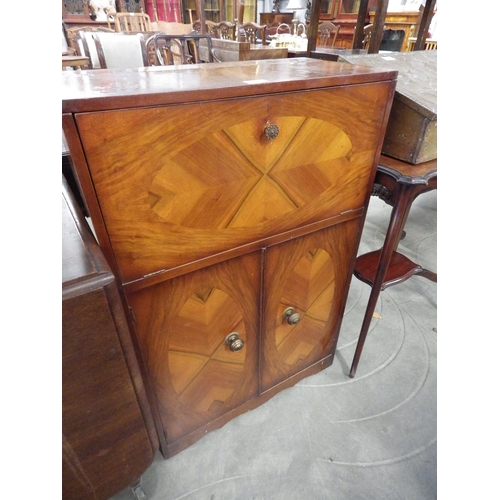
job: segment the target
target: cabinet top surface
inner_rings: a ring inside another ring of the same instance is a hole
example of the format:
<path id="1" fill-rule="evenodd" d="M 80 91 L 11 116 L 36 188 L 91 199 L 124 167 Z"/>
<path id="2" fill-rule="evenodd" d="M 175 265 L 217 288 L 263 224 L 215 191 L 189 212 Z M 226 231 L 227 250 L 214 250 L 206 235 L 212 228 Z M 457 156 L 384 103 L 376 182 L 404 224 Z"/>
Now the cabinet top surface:
<path id="1" fill-rule="evenodd" d="M 422 50 L 410 52 L 380 52 L 376 54 L 353 55 L 339 56 L 345 61 L 357 65 L 364 65 L 385 70 L 393 69 L 398 71 L 398 77 L 396 89 L 396 95 L 418 111 L 422 112 L 431 118 L 437 114 L 437 50 L 428 51 Z"/>
<path id="2" fill-rule="evenodd" d="M 394 80 L 397 76 L 397 71 L 307 58 L 232 62 L 228 63 L 205 64 L 165 67 L 152 67 L 125 69 L 62 71 L 62 112 L 82 112 L 202 101 L 207 100 L 279 93 L 283 92 Z"/>
<path id="3" fill-rule="evenodd" d="M 114 278 L 104 257 L 91 232 L 89 227 L 78 206 L 65 179 L 63 179 L 62 192 L 62 290 L 63 300 L 92 289 L 98 288 L 112 281 Z"/>

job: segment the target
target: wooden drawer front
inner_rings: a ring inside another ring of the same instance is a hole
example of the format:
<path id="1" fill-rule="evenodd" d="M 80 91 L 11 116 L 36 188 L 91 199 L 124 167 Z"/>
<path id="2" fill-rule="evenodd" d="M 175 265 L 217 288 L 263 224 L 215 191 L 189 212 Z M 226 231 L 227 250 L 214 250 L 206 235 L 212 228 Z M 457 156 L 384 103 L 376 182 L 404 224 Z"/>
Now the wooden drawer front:
<path id="1" fill-rule="evenodd" d="M 166 432 L 168 445 L 216 419 L 258 394 L 258 343 L 260 279 L 260 251 L 237 259 L 232 260 L 132 293 L 128 299 L 134 313 L 139 343 L 150 375 L 163 428 Z M 236 330 L 245 344 L 241 351 L 232 352 L 225 342 L 226 336 Z"/>
<path id="2" fill-rule="evenodd" d="M 392 84 L 381 83 L 279 95 L 164 107 L 82 114 L 77 115 L 77 122 L 102 213 L 123 282 L 129 282 L 161 269 L 170 269 L 260 239 L 324 219 L 363 205 L 367 194 L 387 98 Z M 268 124 L 277 124 L 279 135 L 271 141 L 263 133 Z"/>
<path id="3" fill-rule="evenodd" d="M 269 248 L 266 252 L 266 261 L 264 279 L 266 294 L 264 302 L 264 330 L 262 348 L 263 355 L 262 372 L 262 391 L 265 391 L 332 353 L 338 334 L 347 293 L 350 276 L 348 272 L 351 267 L 359 221 L 355 219 L 342 224 Z M 283 317 L 284 310 L 292 306 L 295 313 L 300 314 L 300 322 L 291 325 Z"/>

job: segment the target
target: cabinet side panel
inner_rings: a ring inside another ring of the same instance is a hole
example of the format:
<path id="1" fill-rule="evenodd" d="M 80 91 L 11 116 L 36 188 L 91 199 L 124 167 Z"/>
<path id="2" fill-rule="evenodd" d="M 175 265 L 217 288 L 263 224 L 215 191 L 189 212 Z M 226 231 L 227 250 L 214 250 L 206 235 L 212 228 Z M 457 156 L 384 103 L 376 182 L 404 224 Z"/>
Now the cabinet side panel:
<path id="1" fill-rule="evenodd" d="M 63 356 L 62 363 L 63 389 L 62 393 L 63 471 L 63 498 L 70 500 L 98 498 L 104 500 L 131 484 L 147 469 L 153 458 L 153 452 L 143 418 L 132 383 L 104 290 L 100 289 L 62 301 Z"/>

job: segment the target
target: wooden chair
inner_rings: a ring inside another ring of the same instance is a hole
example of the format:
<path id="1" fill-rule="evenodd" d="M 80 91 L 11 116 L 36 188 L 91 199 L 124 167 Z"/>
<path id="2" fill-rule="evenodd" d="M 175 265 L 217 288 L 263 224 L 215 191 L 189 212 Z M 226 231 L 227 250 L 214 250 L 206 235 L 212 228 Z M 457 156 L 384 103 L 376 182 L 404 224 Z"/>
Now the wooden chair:
<path id="1" fill-rule="evenodd" d="M 149 38 L 146 43 L 146 49 L 147 53 L 154 51 L 158 60 L 158 64 L 163 66 L 175 64 L 189 64 L 220 62 L 213 48 L 212 37 L 207 34 L 192 33 L 185 35 L 168 35 L 158 34 Z M 179 46 L 183 49 L 178 51 Z"/>
<path id="2" fill-rule="evenodd" d="M 192 62 L 190 55 L 185 53 L 183 45 L 178 37 L 170 36 L 159 38 L 155 36 L 148 39 L 146 43 L 146 49 L 149 56 L 149 60 L 152 61 L 151 54 L 155 57 L 155 61 L 154 65 L 166 66 L 188 64 Z"/>
<path id="3" fill-rule="evenodd" d="M 273 21 L 275 22 L 265 24 L 267 25 L 266 34 L 269 38 L 270 37 L 274 35 L 277 34 L 277 27 L 281 24 L 277 21 Z"/>
<path id="4" fill-rule="evenodd" d="M 115 24 L 115 32 L 144 32 L 153 31 L 149 15 L 144 13 L 138 13 L 118 12 L 114 14 Z"/>
<path id="5" fill-rule="evenodd" d="M 217 37 L 218 35 L 217 25 L 218 23 L 208 20 L 205 21 L 206 30 L 206 34 L 209 34 L 210 36 Z"/>
<path id="6" fill-rule="evenodd" d="M 100 68 L 98 56 L 92 36 L 92 33 L 116 33 L 113 29 L 103 27 L 85 26 L 69 27 L 65 29 L 66 39 L 68 43 L 68 47 L 73 51 L 75 55 L 83 56 L 89 58 L 88 68 L 93 69 Z"/>
<path id="7" fill-rule="evenodd" d="M 236 24 L 226 21 L 222 21 L 217 24 L 217 31 L 218 35 L 217 38 L 227 40 L 236 40 Z"/>
<path id="8" fill-rule="evenodd" d="M 340 27 L 339 25 L 335 25 L 330 22 L 321 22 L 318 26 L 318 33 L 317 46 L 324 47 L 333 48 L 335 45 L 336 39 L 338 35 Z"/>
<path id="9" fill-rule="evenodd" d="M 145 40 L 143 33 L 93 33 L 92 37 L 94 41 L 101 69 L 124 68 L 135 68 L 148 66 L 148 59 Z"/>
<path id="10" fill-rule="evenodd" d="M 219 24 L 209 20 L 205 20 L 205 34 L 207 34 L 214 37 L 218 37 L 218 33 L 217 26 Z M 198 32 L 196 33 L 201 33 L 201 21 L 199 20 L 195 20 L 192 25 L 193 31 Z"/>
<path id="11" fill-rule="evenodd" d="M 363 35 L 362 48 L 366 50 L 368 50 L 371 37 L 373 29 L 373 24 L 369 24 L 363 27 Z"/>
<path id="12" fill-rule="evenodd" d="M 437 40 L 434 40 L 428 39 L 426 40 L 425 41 L 425 45 L 424 50 L 437 50 Z M 410 37 L 408 40 L 408 50 L 410 51 L 414 51 L 417 38 L 415 37 Z"/>
<path id="13" fill-rule="evenodd" d="M 254 22 L 246 22 L 241 25 L 241 28 L 244 34 L 245 40 L 243 40 L 253 44 L 257 44 L 260 38 L 262 45 L 267 45 L 266 37 L 266 33 L 267 25 L 259 25 Z"/>
<path id="14" fill-rule="evenodd" d="M 115 18 L 116 12 L 114 11 L 112 12 L 106 12 L 107 23 L 108 25 L 108 29 L 113 29 L 114 32 L 115 21 Z"/>

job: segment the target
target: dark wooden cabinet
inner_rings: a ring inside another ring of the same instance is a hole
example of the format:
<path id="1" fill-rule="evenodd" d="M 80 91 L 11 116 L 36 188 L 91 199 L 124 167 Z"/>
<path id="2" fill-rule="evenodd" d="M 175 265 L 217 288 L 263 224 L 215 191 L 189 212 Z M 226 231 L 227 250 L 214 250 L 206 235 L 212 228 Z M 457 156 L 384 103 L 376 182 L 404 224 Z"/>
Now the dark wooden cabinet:
<path id="1" fill-rule="evenodd" d="M 395 86 L 395 71 L 383 72 L 304 58 L 294 60 L 258 61 L 127 72 L 127 81 L 120 79 L 124 73 L 104 70 L 64 78 L 63 125 L 77 173 L 99 240 L 123 287 L 124 298 L 152 389 L 155 420 L 163 455 L 170 456 L 235 416 L 258 405 L 281 390 L 327 366 L 332 362 L 359 241 Z"/>
<path id="2" fill-rule="evenodd" d="M 410 51 L 409 44 L 409 38 L 416 36 L 421 15 L 420 11 L 408 11 L 406 12 L 388 12 L 385 17 L 384 26 L 386 29 L 399 30 L 403 30 L 405 33 L 401 48 L 401 52 L 405 52 Z M 369 17 L 370 23 L 373 23 L 375 19 L 375 12 L 370 12 Z"/>
<path id="3" fill-rule="evenodd" d="M 280 24 L 284 23 L 289 25 L 292 30 L 293 26 L 292 21 L 294 14 L 293 12 L 286 12 L 276 13 L 273 12 L 269 13 L 259 13 L 259 25 L 266 25 L 268 28 L 275 27 Z"/>
<path id="4" fill-rule="evenodd" d="M 64 500 L 105 500 L 138 480 L 152 461 L 158 443 L 138 366 L 115 280 L 78 207 L 63 177 L 62 212 L 63 231 L 62 314 L 62 490 Z"/>

